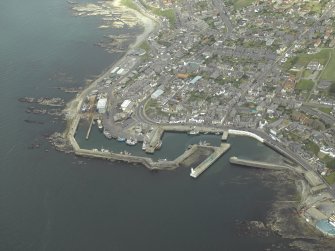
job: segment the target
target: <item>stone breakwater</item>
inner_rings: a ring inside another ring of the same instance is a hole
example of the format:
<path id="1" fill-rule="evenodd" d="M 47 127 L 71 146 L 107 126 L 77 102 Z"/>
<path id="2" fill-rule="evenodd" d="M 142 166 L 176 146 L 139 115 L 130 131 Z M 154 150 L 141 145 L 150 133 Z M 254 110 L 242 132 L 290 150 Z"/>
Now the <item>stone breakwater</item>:
<path id="1" fill-rule="evenodd" d="M 152 158 L 139 156 L 133 156 L 129 154 L 124 154 L 111 152 L 106 150 L 102 151 L 85 149 L 81 149 L 75 138 L 76 132 L 80 118 L 79 114 L 71 121 L 69 121 L 69 127 L 66 133 L 66 138 L 73 149 L 73 151 L 76 155 L 86 157 L 99 158 L 109 160 L 115 160 L 141 164 L 151 170 L 172 170 L 180 166 L 180 165 L 185 159 L 192 158 L 192 156 L 196 156 L 198 151 L 206 148 L 211 150 L 211 152 L 215 152 L 219 149 L 223 148 L 228 150 L 227 144 L 222 144 L 220 147 L 208 146 L 191 145 L 184 153 L 174 160 L 170 161 L 165 160 L 153 161 Z M 161 135 L 164 133 L 164 129 L 160 130 Z M 223 153 L 226 151 L 219 151 Z M 170 126 L 168 129 L 172 129 Z"/>

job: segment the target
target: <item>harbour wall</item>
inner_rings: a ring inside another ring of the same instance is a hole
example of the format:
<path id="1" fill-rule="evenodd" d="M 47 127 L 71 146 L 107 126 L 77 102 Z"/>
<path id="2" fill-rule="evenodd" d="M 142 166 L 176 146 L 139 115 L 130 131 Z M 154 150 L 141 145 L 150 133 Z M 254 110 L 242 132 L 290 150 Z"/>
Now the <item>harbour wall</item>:
<path id="1" fill-rule="evenodd" d="M 262 143 L 264 143 L 265 140 L 263 138 L 256 134 L 248 131 L 238 130 L 233 129 L 229 129 L 228 132 L 229 136 L 231 133 L 231 135 L 235 135 L 246 136 L 251 137 L 257 140 Z"/>
<path id="2" fill-rule="evenodd" d="M 266 141 L 265 140 L 264 144 L 275 151 L 282 155 L 291 161 L 295 163 L 297 163 L 297 160 L 292 156 L 285 151 L 270 142 Z"/>
<path id="3" fill-rule="evenodd" d="M 194 178 L 196 178 L 209 168 L 216 160 L 220 157 L 230 148 L 230 144 L 222 144 L 220 145 L 222 146 L 213 148 L 215 149 L 213 153 L 209 156 L 202 162 L 196 167 L 193 169 L 192 167 L 191 171 L 190 176 Z"/>
<path id="4" fill-rule="evenodd" d="M 283 165 L 276 164 L 265 162 L 250 160 L 249 160 L 238 158 L 234 156 L 235 157 L 230 157 L 229 162 L 230 160 L 230 163 L 244 166 L 257 168 L 273 170 L 284 170 L 288 169 L 288 167 Z"/>
<path id="5" fill-rule="evenodd" d="M 195 129 L 199 131 L 201 133 L 223 133 L 225 129 L 213 127 L 201 126 L 195 125 L 197 126 L 187 125 L 170 124 L 162 126 L 162 127 L 164 131 L 184 132 L 187 132 Z"/>

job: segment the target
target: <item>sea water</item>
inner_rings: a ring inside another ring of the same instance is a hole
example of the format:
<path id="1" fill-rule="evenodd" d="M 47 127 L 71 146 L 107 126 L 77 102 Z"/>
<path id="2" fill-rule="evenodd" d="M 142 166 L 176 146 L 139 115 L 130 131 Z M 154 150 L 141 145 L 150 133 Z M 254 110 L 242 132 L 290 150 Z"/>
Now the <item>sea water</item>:
<path id="1" fill-rule="evenodd" d="M 0 97 L 1 122 L 0 127 L 1 142 L 0 147 L 0 250 L 72 250 L 144 250 L 172 250 L 262 250 L 286 242 L 277 236 L 261 237 L 240 234 L 237 223 L 246 220 L 264 220 L 273 201 L 275 192 L 263 185 L 257 171 L 231 166 L 227 160 L 231 155 L 247 156 L 251 158 L 261 158 L 275 153 L 251 139 L 238 137 L 230 139 L 231 149 L 202 175 L 196 181 L 189 176 L 190 170 L 181 168 L 174 171 L 151 172 L 142 166 L 117 162 L 81 158 L 54 151 L 45 138 L 51 132 L 64 130 L 66 124 L 59 119 L 45 115 L 34 115 L 24 112 L 30 105 L 18 102 L 18 98 L 25 96 L 63 97 L 68 102 L 75 94 L 66 94 L 58 90 L 58 86 L 73 87 L 84 86 L 86 78 L 92 79 L 123 55 L 108 53 L 94 45 L 106 35 L 116 32 L 111 29 L 99 30 L 100 21 L 98 17 L 73 17 L 67 1 L 47 0 L 20 1 L 16 0 L 2 0 L 0 4 L 0 82 L 1 86 Z M 201 136 L 192 137 L 167 134 L 158 157 L 174 158 L 189 144 L 202 140 Z M 95 139 L 98 147 L 106 142 L 104 138 L 94 138 L 98 132 L 93 132 L 91 142 L 82 142 L 90 145 Z M 26 118 L 40 123 L 25 123 Z M 117 145 L 121 150 L 123 145 Z"/>

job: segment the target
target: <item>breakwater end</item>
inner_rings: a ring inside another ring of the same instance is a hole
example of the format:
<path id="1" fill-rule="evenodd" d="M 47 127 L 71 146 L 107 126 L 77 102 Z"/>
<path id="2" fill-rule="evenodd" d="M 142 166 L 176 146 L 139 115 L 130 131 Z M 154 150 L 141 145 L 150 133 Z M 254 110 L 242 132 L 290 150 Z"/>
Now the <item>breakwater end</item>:
<path id="1" fill-rule="evenodd" d="M 240 165 L 248 167 L 261 168 L 261 169 L 278 170 L 285 170 L 289 167 L 288 166 L 271 163 L 267 162 L 250 160 L 243 159 L 233 156 L 234 157 L 230 157 L 229 161 L 233 164 Z"/>
<path id="2" fill-rule="evenodd" d="M 190 177 L 196 178 L 206 170 L 222 155 L 230 148 L 230 144 L 222 144 L 218 147 L 214 147 L 214 152 L 209 156 L 202 162 L 196 167 L 191 169 Z"/>

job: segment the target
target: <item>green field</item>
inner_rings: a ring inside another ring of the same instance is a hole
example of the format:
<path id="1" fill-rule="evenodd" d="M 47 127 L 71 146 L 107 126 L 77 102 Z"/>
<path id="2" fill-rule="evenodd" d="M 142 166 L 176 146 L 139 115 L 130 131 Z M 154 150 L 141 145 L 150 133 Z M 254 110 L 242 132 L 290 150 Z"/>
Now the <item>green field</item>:
<path id="1" fill-rule="evenodd" d="M 310 1 L 306 1 L 305 5 L 301 7 L 303 8 L 302 9 L 306 10 L 310 12 L 319 13 L 321 13 L 322 9 L 322 5 L 319 3 L 315 1 L 316 2 Z"/>
<path id="2" fill-rule="evenodd" d="M 305 70 L 303 73 L 303 77 L 302 75 L 303 78 L 307 78 L 311 76 L 312 74 L 313 73 L 309 70 Z"/>
<path id="3" fill-rule="evenodd" d="M 150 49 L 150 46 L 148 42 L 146 41 L 142 42 L 139 46 L 139 48 L 140 48 L 146 51 L 147 53 Z"/>
<path id="4" fill-rule="evenodd" d="M 321 79 L 326 80 L 328 80 L 335 81 L 335 54 L 333 48 L 331 51 L 331 58 L 327 66 L 323 71 L 321 75 Z"/>
<path id="5" fill-rule="evenodd" d="M 311 80 L 307 80 L 303 79 L 304 80 L 300 80 L 297 84 L 295 88 L 298 90 L 311 90 L 313 88 L 314 84 L 315 83 Z"/>
<path id="6" fill-rule="evenodd" d="M 121 0 L 121 4 L 128 7 L 129 8 L 133 9 L 137 11 L 140 11 L 139 7 L 132 1 L 134 0 Z"/>
<path id="7" fill-rule="evenodd" d="M 320 148 L 317 144 L 310 140 L 307 140 L 305 143 L 304 141 L 306 149 L 311 152 L 313 152 L 316 156 L 319 153 L 320 149 Z"/>
<path id="8" fill-rule="evenodd" d="M 325 65 L 327 62 L 331 53 L 333 52 L 333 49 L 330 49 L 326 48 L 328 49 L 323 49 L 319 52 L 315 54 L 300 54 L 294 59 L 295 63 L 302 65 L 307 66 L 310 61 L 318 61 L 320 64 Z"/>
<path id="9" fill-rule="evenodd" d="M 166 17 L 168 20 L 171 26 L 171 27 L 175 27 L 176 21 L 176 17 L 175 13 L 173 9 L 162 9 L 155 7 L 152 6 L 146 3 L 145 1 L 141 0 L 140 0 L 141 4 L 147 9 L 149 10 L 154 14 L 158 16 Z"/>
<path id="10" fill-rule="evenodd" d="M 319 110 L 325 113 L 330 114 L 330 113 L 332 110 L 332 108 L 320 107 Z"/>
<path id="11" fill-rule="evenodd" d="M 233 3 L 233 4 L 236 10 L 237 9 L 241 9 L 250 5 L 257 0 L 235 0 Z"/>
<path id="12" fill-rule="evenodd" d="M 332 172 L 331 174 L 325 177 L 325 179 L 328 183 L 329 184 L 331 185 L 335 183 L 335 172 Z"/>
<path id="13" fill-rule="evenodd" d="M 162 16 L 167 18 L 168 19 L 171 26 L 174 27 L 176 22 L 176 18 L 175 13 L 173 9 L 170 9 L 162 10 L 158 8 L 150 7 L 152 8 L 150 8 L 153 13 L 158 16 Z"/>
<path id="14" fill-rule="evenodd" d="M 332 158 L 328 156 L 323 157 L 322 159 L 326 164 L 327 167 L 331 169 L 335 169 L 335 158 Z"/>

